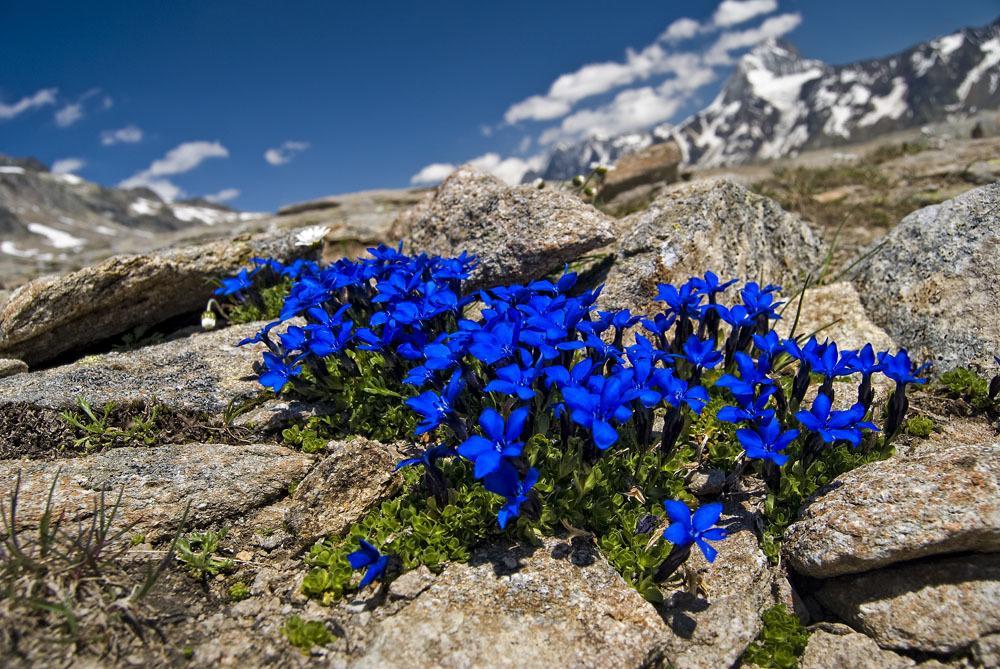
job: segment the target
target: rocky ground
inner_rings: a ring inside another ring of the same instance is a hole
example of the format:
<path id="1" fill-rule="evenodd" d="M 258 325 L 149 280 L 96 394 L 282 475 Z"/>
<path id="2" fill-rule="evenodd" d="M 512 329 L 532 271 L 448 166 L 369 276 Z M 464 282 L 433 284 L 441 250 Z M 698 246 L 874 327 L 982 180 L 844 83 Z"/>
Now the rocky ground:
<path id="1" fill-rule="evenodd" d="M 937 375 L 963 365 L 988 373 L 1000 346 L 1000 185 L 996 180 L 996 139 L 963 145 L 907 151 L 876 164 L 897 182 L 840 184 L 841 192 L 809 201 L 850 203 L 881 187 L 912 204 L 946 158 L 977 177 L 943 177 L 931 204 L 875 230 L 867 221 L 860 239 L 845 225 L 843 254 L 865 259 L 847 273 L 822 272 L 831 242 L 828 220 L 808 220 L 756 191 L 774 191 L 780 180 L 701 178 L 656 189 L 648 206 L 616 219 L 562 189 L 509 186 L 464 168 L 431 192 L 312 204 L 230 239 L 112 260 L 20 287 L 0 309 L 0 418 L 0 465 L 4 518 L 18 528 L 22 543 L 0 547 L 0 574 L 22 574 L 0 594 L 0 648 L 6 666 L 37 666 L 634 667 L 712 668 L 749 665 L 747 647 L 770 632 L 763 613 L 782 603 L 809 630 L 798 660 L 801 667 L 987 667 L 1000 665 L 1000 442 L 990 417 L 933 385 L 913 398 L 912 412 L 932 420 L 926 436 L 906 436 L 893 457 L 846 472 L 807 501 L 785 534 L 780 560 L 768 560 L 760 536 L 763 490 L 751 480 L 725 502 L 729 536 L 712 566 L 696 554 L 691 560 L 694 588 L 679 584 L 654 606 L 631 588 L 587 538 L 566 533 L 537 545 L 487 544 L 436 574 L 423 567 L 405 574 L 383 589 L 369 589 L 323 606 L 302 594 L 303 552 L 317 537 L 339 534 L 400 488 L 392 468 L 406 445 L 347 438 L 311 455 L 284 445 L 280 431 L 323 407 L 267 399 L 255 383 L 252 365 L 263 346 L 236 347 L 260 322 L 200 332 L 196 317 L 211 292 L 210 278 L 232 273 L 256 254 L 291 260 L 317 251 L 296 243 L 296 228 L 340 216 L 322 249 L 328 256 L 356 252 L 364 242 L 395 237 L 432 253 L 477 252 L 482 260 L 474 282 L 531 279 L 586 257 L 606 284 L 603 306 L 646 309 L 651 287 L 711 269 L 720 275 L 782 282 L 795 300 L 800 332 L 822 331 L 844 345 L 906 346 Z M 74 582 L 75 566 L 51 568 L 32 537 L 44 537 L 56 517 L 77 540 L 70 553 L 103 562 L 98 576 Z M 192 540 L 218 548 L 183 562 L 174 558 L 182 532 L 221 532 Z M 36 587 L 64 604 L 35 608 L 29 618 L 14 602 Z M 694 494 L 705 494 L 712 472 L 698 470 L 689 479 Z M 306 652 L 288 641 L 314 641 Z"/>

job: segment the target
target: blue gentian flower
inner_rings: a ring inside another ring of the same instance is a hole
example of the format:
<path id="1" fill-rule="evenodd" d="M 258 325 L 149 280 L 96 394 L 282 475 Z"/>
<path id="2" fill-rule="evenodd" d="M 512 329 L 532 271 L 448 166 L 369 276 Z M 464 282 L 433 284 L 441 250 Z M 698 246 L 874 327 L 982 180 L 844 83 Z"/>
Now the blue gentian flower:
<path id="1" fill-rule="evenodd" d="M 221 285 L 214 292 L 215 295 L 224 296 L 231 296 L 253 287 L 253 274 L 248 272 L 246 269 L 241 269 L 235 276 L 221 279 Z"/>
<path id="2" fill-rule="evenodd" d="M 687 282 L 699 293 L 707 297 L 711 298 L 727 289 L 731 285 L 735 284 L 738 280 L 734 279 L 721 284 L 718 276 L 711 271 L 707 271 L 703 278 L 693 277 Z"/>
<path id="3" fill-rule="evenodd" d="M 780 319 L 780 315 L 775 310 L 784 303 L 776 302 L 774 293 L 781 290 L 780 286 L 768 285 L 762 288 L 755 282 L 748 282 L 740 291 L 741 299 L 751 319 L 756 319 L 764 315 L 770 320 Z"/>
<path id="4" fill-rule="evenodd" d="M 759 385 L 771 386 L 772 382 L 766 375 L 759 370 L 750 356 L 742 352 L 737 352 L 734 357 L 740 373 L 739 378 L 730 374 L 725 374 L 716 381 L 715 385 L 720 387 L 728 388 L 740 404 L 745 405 L 752 401 Z"/>
<path id="5" fill-rule="evenodd" d="M 484 409 L 479 418 L 479 423 L 485 436 L 474 435 L 465 440 L 457 449 L 459 454 L 474 462 L 474 476 L 479 480 L 498 470 L 502 458 L 514 458 L 520 456 L 525 445 L 520 439 L 525 427 L 529 413 L 527 408 L 523 407 L 513 411 L 506 422 L 498 412 L 491 408 Z"/>
<path id="6" fill-rule="evenodd" d="M 509 521 L 519 515 L 522 504 L 529 500 L 529 493 L 539 479 L 539 472 L 534 467 L 528 470 L 523 481 L 519 479 L 516 469 L 509 463 L 505 462 L 494 473 L 484 479 L 484 487 L 488 490 L 505 498 L 506 502 L 498 512 L 498 525 L 504 530 Z"/>
<path id="7" fill-rule="evenodd" d="M 701 313 L 700 305 L 701 299 L 701 293 L 689 283 L 682 285 L 680 289 L 670 284 L 659 284 L 656 300 L 663 302 L 667 305 L 669 313 L 675 314 L 680 318 L 698 318 Z"/>
<path id="8" fill-rule="evenodd" d="M 880 354 L 879 358 L 879 362 L 882 367 L 882 372 L 885 376 L 901 385 L 916 384 L 923 384 L 927 382 L 927 378 L 920 378 L 916 375 L 921 372 L 919 369 L 915 370 L 906 349 L 902 349 L 894 356 L 887 353 Z"/>
<path id="9" fill-rule="evenodd" d="M 749 459 L 760 459 L 772 462 L 777 466 L 782 466 L 790 457 L 781 453 L 787 446 L 799 436 L 799 431 L 794 429 L 781 433 L 781 426 L 777 418 L 772 417 L 771 420 L 753 429 L 739 429 L 736 433 L 737 439 L 743 447 Z"/>
<path id="10" fill-rule="evenodd" d="M 719 410 L 716 416 L 718 420 L 731 423 L 750 423 L 763 424 L 769 422 L 775 415 L 775 411 L 766 407 L 777 389 L 773 387 L 762 388 L 758 396 L 740 396 L 745 401 L 738 406 L 726 406 Z"/>
<path id="11" fill-rule="evenodd" d="M 690 385 L 685 381 L 675 376 L 670 369 L 657 369 L 654 373 L 656 385 L 661 392 L 665 400 L 673 407 L 680 408 L 682 404 L 687 404 L 696 414 L 700 414 L 709 400 L 708 391 L 702 385 Z"/>
<path id="12" fill-rule="evenodd" d="M 634 398 L 624 386 L 622 377 L 613 375 L 609 377 L 593 376 L 589 378 L 589 388 L 566 386 L 562 388 L 562 395 L 573 421 L 591 432 L 594 442 L 600 450 L 605 450 L 618 441 L 619 436 L 611 421 L 622 423 L 628 421 L 632 414 L 632 409 L 626 404 Z"/>
<path id="13" fill-rule="evenodd" d="M 671 523 L 663 533 L 664 539 L 678 547 L 683 547 L 696 544 L 708 562 L 714 562 L 718 552 L 707 541 L 719 541 L 725 539 L 728 533 L 725 529 L 714 526 L 720 518 L 723 508 L 722 503 L 711 503 L 702 505 L 692 514 L 687 505 L 680 501 L 668 500 L 663 504 Z"/>
<path id="14" fill-rule="evenodd" d="M 533 398 L 537 393 L 533 386 L 537 377 L 542 373 L 542 369 L 537 365 L 526 368 L 515 364 L 502 367 L 496 370 L 497 378 L 489 382 L 485 387 L 486 392 L 496 392 L 506 395 L 518 397 L 522 401 L 527 401 Z"/>
<path id="15" fill-rule="evenodd" d="M 469 348 L 469 353 L 482 362 L 491 365 L 501 361 L 513 359 L 518 352 L 519 336 L 521 327 L 520 320 L 512 322 L 499 321 L 492 324 L 486 329 L 474 333 Z"/>
<path id="16" fill-rule="evenodd" d="M 693 334 L 685 343 L 683 348 L 684 358 L 696 368 L 703 369 L 711 369 L 715 367 L 723 361 L 723 355 L 714 349 L 714 342 L 707 340 L 703 341 Z"/>
<path id="17" fill-rule="evenodd" d="M 883 364 L 879 358 L 875 353 L 872 345 L 868 343 L 854 354 L 849 361 L 849 366 L 851 371 L 865 375 L 871 375 L 872 373 L 882 371 Z"/>
<path id="18" fill-rule="evenodd" d="M 264 370 L 259 377 L 259 382 L 264 386 L 270 389 L 279 394 L 291 378 L 299 375 L 302 370 L 300 366 L 296 365 L 289 365 L 281 358 L 270 352 L 263 352 L 263 366 Z"/>
<path id="19" fill-rule="evenodd" d="M 866 412 L 865 406 L 856 403 L 851 409 L 844 411 L 831 411 L 831 400 L 825 395 L 821 393 L 816 396 L 810 411 L 800 411 L 796 413 L 797 420 L 806 428 L 819 435 L 824 443 L 832 443 L 838 441 L 847 441 L 856 447 L 860 444 L 862 437 L 862 429 L 877 431 L 878 429 L 873 423 L 862 420 Z"/>
<path id="20" fill-rule="evenodd" d="M 358 588 L 362 589 L 383 575 L 389 561 L 389 556 L 383 555 L 372 545 L 363 539 L 359 539 L 360 549 L 349 554 L 347 558 L 352 569 L 357 570 L 367 568 Z"/>
<path id="21" fill-rule="evenodd" d="M 460 371 L 456 370 L 451 377 L 445 389 L 444 393 L 440 395 L 433 391 L 427 391 L 415 397 L 407 399 L 405 403 L 423 419 L 415 429 L 415 434 L 420 435 L 436 428 L 454 416 L 454 402 L 464 386 Z"/>

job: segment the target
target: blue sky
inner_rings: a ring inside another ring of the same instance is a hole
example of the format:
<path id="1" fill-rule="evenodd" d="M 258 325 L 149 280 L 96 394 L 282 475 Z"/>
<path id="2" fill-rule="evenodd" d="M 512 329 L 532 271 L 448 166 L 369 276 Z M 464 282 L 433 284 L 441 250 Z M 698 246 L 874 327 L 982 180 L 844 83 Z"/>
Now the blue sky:
<path id="1" fill-rule="evenodd" d="M 475 158 L 483 166 L 511 179 L 555 143 L 598 129 L 613 133 L 653 122 L 677 121 L 712 100 L 739 54 L 769 35 L 783 35 L 806 56 L 835 64 L 884 55 L 964 26 L 987 24 L 1000 14 L 997 0 L 910 0 L 906 2 L 758 0 L 695 2 L 577 1 L 305 2 L 175 0 L 159 2 L 63 2 L 0 0 L 0 37 L 5 59 L 0 75 L 0 153 L 35 157 L 105 185 L 149 183 L 169 197 L 216 195 L 243 210 L 267 210 L 312 197 L 371 188 L 402 186 L 443 175 L 450 166 Z"/>

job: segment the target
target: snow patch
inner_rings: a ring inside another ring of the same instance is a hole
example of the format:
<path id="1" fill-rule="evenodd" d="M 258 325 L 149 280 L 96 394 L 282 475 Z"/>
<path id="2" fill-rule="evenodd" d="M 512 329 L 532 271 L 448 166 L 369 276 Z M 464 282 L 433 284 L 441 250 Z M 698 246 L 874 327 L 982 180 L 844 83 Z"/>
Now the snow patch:
<path id="1" fill-rule="evenodd" d="M 978 65 L 970 70 L 958 88 L 957 93 L 959 100 L 964 101 L 971 91 L 972 88 L 986 72 L 1000 63 L 1000 37 L 996 37 L 980 44 L 980 49 L 985 55 Z"/>
<path id="2" fill-rule="evenodd" d="M 57 180 L 71 185 L 78 185 L 83 183 L 84 181 L 82 178 L 76 175 L 68 173 L 63 173 L 61 174 L 55 174 L 51 175 Z"/>
<path id="3" fill-rule="evenodd" d="M 50 246 L 60 249 L 77 248 L 84 245 L 84 240 L 75 237 L 66 232 L 37 223 L 29 223 L 27 226 L 29 232 L 46 237 Z"/>
<path id="4" fill-rule="evenodd" d="M 149 216 L 156 215 L 162 208 L 162 203 L 147 199 L 148 198 L 138 198 L 135 202 L 131 203 L 129 208 L 131 212 L 141 216 Z"/>
<path id="5" fill-rule="evenodd" d="M 952 52 L 954 52 L 960 48 L 964 42 L 965 37 L 963 33 L 959 32 L 933 40 L 930 45 L 937 50 L 946 61 Z"/>
<path id="6" fill-rule="evenodd" d="M 938 52 L 933 51 L 929 54 L 925 54 L 920 51 L 915 51 L 911 56 L 911 63 L 914 69 L 914 73 L 916 77 L 923 77 L 937 61 Z"/>
<path id="7" fill-rule="evenodd" d="M 803 72 L 780 76 L 768 70 L 755 70 L 747 72 L 746 76 L 755 94 L 760 98 L 766 101 L 780 112 L 784 113 L 792 110 L 798 101 L 804 84 L 821 76 L 824 72 L 818 68 L 812 68 Z"/>
<path id="8" fill-rule="evenodd" d="M 892 90 L 886 96 L 876 96 L 871 99 L 872 110 L 860 118 L 857 125 L 861 127 L 871 126 L 883 119 L 897 119 L 907 111 L 907 106 L 905 97 L 907 92 L 907 85 L 903 77 L 894 77 Z"/>
<path id="9" fill-rule="evenodd" d="M 231 221 L 234 217 L 232 213 L 211 208 L 186 205 L 170 205 L 174 215 L 177 219 L 186 222 L 191 222 L 198 221 L 210 226 L 222 222 Z"/>
<path id="10" fill-rule="evenodd" d="M 0 174 L 25 174 L 25 169 L 21 167 L 17 166 L 0 166 Z"/>
<path id="11" fill-rule="evenodd" d="M 118 234 L 116 230 L 107 226 L 101 225 L 97 225 L 94 229 L 96 233 L 106 236 L 114 236 Z"/>

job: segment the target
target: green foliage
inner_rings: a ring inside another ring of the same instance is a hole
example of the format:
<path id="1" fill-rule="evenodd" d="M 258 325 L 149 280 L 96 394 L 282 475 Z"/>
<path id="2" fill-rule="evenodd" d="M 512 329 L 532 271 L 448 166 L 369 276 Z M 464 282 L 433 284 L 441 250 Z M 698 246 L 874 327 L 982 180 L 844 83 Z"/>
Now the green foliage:
<path id="1" fill-rule="evenodd" d="M 754 664 L 765 669 L 795 669 L 808 641 L 809 633 L 794 614 L 788 611 L 783 604 L 778 604 L 765 611 L 762 615 L 763 626 L 757 638 L 747 649 L 742 658 L 743 664 Z"/>
<path id="2" fill-rule="evenodd" d="M 304 425 L 294 425 L 282 431 L 282 437 L 285 444 L 296 448 L 307 454 L 317 453 L 325 448 L 330 439 L 335 436 L 329 423 L 316 417 L 309 417 Z"/>
<path id="3" fill-rule="evenodd" d="M 930 417 L 924 416 L 914 416 L 906 421 L 905 428 L 905 432 L 913 437 L 928 438 L 935 428 L 935 423 Z"/>
<path id="4" fill-rule="evenodd" d="M 228 595 L 231 600 L 236 601 L 240 601 L 250 597 L 250 588 L 242 581 L 238 581 L 228 588 Z"/>
<path id="5" fill-rule="evenodd" d="M 221 541 L 226 535 L 226 529 L 215 531 L 191 532 L 179 538 L 176 545 L 177 559 L 185 565 L 191 578 L 206 578 L 233 569 L 234 563 L 229 558 L 222 558 L 216 555 L 220 548 Z"/>
<path id="6" fill-rule="evenodd" d="M 838 476 L 862 465 L 886 459 L 894 452 L 891 446 L 885 446 L 882 437 L 870 437 L 871 441 L 854 450 L 849 445 L 825 446 L 817 458 L 805 466 L 798 456 L 801 445 L 798 441 L 786 451 L 793 459 L 781 469 L 777 492 L 769 492 L 765 503 L 764 516 L 766 522 L 762 539 L 762 549 L 772 562 L 776 562 L 780 552 L 780 540 L 785 530 L 796 518 L 803 503 L 821 487 L 829 483 Z"/>
<path id="7" fill-rule="evenodd" d="M 358 548 L 358 539 L 363 538 L 400 560 L 402 568 L 409 570 L 424 565 L 438 571 L 449 560 L 464 561 L 469 559 L 472 548 L 488 536 L 498 534 L 495 515 L 503 499 L 488 492 L 472 478 L 470 469 L 464 461 L 441 462 L 443 471 L 450 484 L 448 500 L 443 506 L 424 492 L 419 484 L 422 473 L 414 469 L 404 470 L 407 491 L 397 498 L 387 501 L 350 529 L 345 538 L 321 541 L 312 546 L 304 559 L 311 568 L 303 583 L 304 593 L 328 604 L 342 596 L 350 587 L 356 575 L 349 566 L 346 556 Z"/>
<path id="8" fill-rule="evenodd" d="M 402 370 L 392 368 L 381 354 L 365 351 L 348 351 L 349 362 L 345 363 L 334 359 L 328 361 L 326 378 L 318 381 L 307 372 L 302 376 L 310 385 L 310 389 L 301 394 L 307 399 L 324 402 L 333 406 L 329 415 L 308 418 L 304 425 L 293 426 L 282 433 L 285 443 L 299 448 L 305 452 L 316 452 L 324 447 L 329 440 L 354 435 L 360 435 L 386 443 L 406 438 L 411 434 L 417 422 L 417 417 L 403 402 L 413 393 L 401 383 Z"/>
<path id="9" fill-rule="evenodd" d="M 735 436 L 737 425 L 720 421 L 716 417 L 719 410 L 732 402 L 722 397 L 716 392 L 701 414 L 693 423 L 691 427 L 691 440 L 697 444 L 702 444 L 707 457 L 707 464 L 714 468 L 731 469 L 743 451 Z"/>
<path id="10" fill-rule="evenodd" d="M 968 402 L 975 413 L 987 413 L 1000 407 L 1000 399 L 990 399 L 989 394 L 989 381 L 966 368 L 957 368 L 943 374 L 937 382 L 935 386 L 954 398 L 960 398 Z"/>
<path id="11" fill-rule="evenodd" d="M 60 413 L 61 420 L 74 429 L 77 435 L 73 442 L 75 447 L 87 451 L 114 447 L 135 446 L 149 446 L 156 442 L 159 407 L 154 406 L 129 417 L 124 417 L 124 425 L 119 425 L 123 418 L 115 412 L 116 407 L 114 403 L 108 402 L 100 411 L 95 411 L 84 397 L 79 397 L 78 402 L 80 409 L 76 411 L 67 410 Z"/>
<path id="12" fill-rule="evenodd" d="M 308 654 L 314 646 L 322 646 L 334 641 L 334 636 L 326 627 L 322 621 L 314 620 L 306 621 L 294 614 L 286 622 L 281 629 L 282 635 L 294 646 L 300 649 L 303 653 Z"/>
<path id="13" fill-rule="evenodd" d="M 272 320 L 278 318 L 284 301 L 291 289 L 291 280 L 285 279 L 275 285 L 261 288 L 252 291 L 246 300 L 229 306 L 227 310 L 227 317 L 230 323 L 235 324 L 249 323 L 264 320 Z"/>

